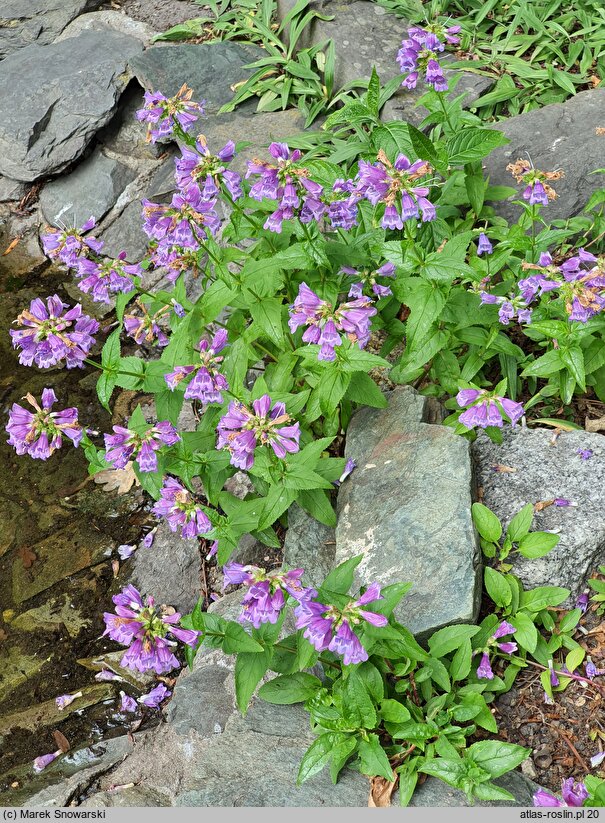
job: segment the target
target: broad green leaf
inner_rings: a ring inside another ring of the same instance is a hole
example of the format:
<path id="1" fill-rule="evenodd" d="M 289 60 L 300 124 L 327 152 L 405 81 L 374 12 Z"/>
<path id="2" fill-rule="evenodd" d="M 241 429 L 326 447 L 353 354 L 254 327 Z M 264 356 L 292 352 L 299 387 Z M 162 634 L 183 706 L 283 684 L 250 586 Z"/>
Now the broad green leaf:
<path id="1" fill-rule="evenodd" d="M 464 641 L 473 637 L 479 631 L 479 627 L 470 625 L 458 624 L 457 625 L 446 627 L 437 631 L 429 638 L 428 643 L 429 649 L 432 657 L 438 658 L 444 656 L 460 646 Z"/>
<path id="2" fill-rule="evenodd" d="M 263 646 L 256 641 L 246 632 L 242 626 L 232 621 L 227 623 L 225 630 L 225 637 L 223 643 L 223 651 L 227 654 L 236 654 L 242 652 L 256 653 L 263 652 Z"/>
<path id="3" fill-rule="evenodd" d="M 512 542 L 518 542 L 527 535 L 531 527 L 534 514 L 534 508 L 532 503 L 528 503 L 513 517 L 508 526 L 506 534 Z"/>
<path id="4" fill-rule="evenodd" d="M 358 745 L 358 749 L 360 760 L 360 771 L 365 774 L 371 777 L 378 776 L 382 777 L 389 781 L 393 781 L 394 777 L 393 770 L 390 764 L 387 756 L 376 734 L 371 734 L 365 739 L 359 739 Z"/>
<path id="5" fill-rule="evenodd" d="M 509 606 L 512 600 L 512 594 L 508 583 L 504 575 L 489 566 L 484 569 L 484 582 L 487 593 L 497 607 L 504 608 Z"/>
<path id="6" fill-rule="evenodd" d="M 236 701 L 239 709 L 245 716 L 252 696 L 258 684 L 269 668 L 271 661 L 272 649 L 265 649 L 262 653 L 252 653 L 244 652 L 237 655 L 235 667 L 235 683 Z"/>
<path id="7" fill-rule="evenodd" d="M 467 751 L 473 762 L 489 773 L 492 778 L 498 777 L 506 772 L 514 769 L 524 761 L 532 751 L 517 745 L 494 740 L 476 742 L 470 746 Z"/>
<path id="8" fill-rule="evenodd" d="M 499 541 L 502 534 L 502 527 L 498 518 L 491 510 L 481 503 L 472 503 L 472 514 L 473 522 L 479 533 L 485 540 L 495 543 Z"/>
<path id="9" fill-rule="evenodd" d="M 467 127 L 457 132 L 447 144 L 450 165 L 463 165 L 480 160 L 496 148 L 510 142 L 506 136 L 497 130 L 472 127 Z"/>
<path id="10" fill-rule="evenodd" d="M 284 705 L 302 702 L 314 696 L 321 687 L 321 681 L 316 677 L 305 672 L 296 672 L 296 673 L 275 678 L 262 686 L 259 692 L 259 697 L 270 703 Z"/>

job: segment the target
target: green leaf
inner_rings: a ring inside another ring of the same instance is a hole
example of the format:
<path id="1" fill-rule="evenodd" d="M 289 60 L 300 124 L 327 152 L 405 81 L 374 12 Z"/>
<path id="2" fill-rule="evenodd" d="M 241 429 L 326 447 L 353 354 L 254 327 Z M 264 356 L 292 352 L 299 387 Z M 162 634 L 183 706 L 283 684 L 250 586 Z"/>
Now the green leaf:
<path id="1" fill-rule="evenodd" d="M 496 130 L 473 127 L 460 129 L 448 142 L 447 147 L 450 165 L 463 165 L 480 160 L 496 148 L 510 142 L 502 133 Z"/>
<path id="2" fill-rule="evenodd" d="M 520 608 L 524 609 L 531 612 L 537 612 L 550 606 L 558 606 L 570 596 L 570 590 L 560 587 L 547 586 L 543 587 L 538 587 L 532 590 L 522 592 L 520 600 Z"/>
<path id="3" fill-rule="evenodd" d="M 321 681 L 316 677 L 305 672 L 296 673 L 275 678 L 262 686 L 258 696 L 267 702 L 280 705 L 287 705 L 302 702 L 314 696 L 321 687 Z"/>
<path id="4" fill-rule="evenodd" d="M 584 356 L 582 349 L 578 346 L 567 349 L 560 349 L 561 359 L 575 380 L 582 391 L 586 391 Z"/>
<path id="5" fill-rule="evenodd" d="M 525 558 L 534 559 L 542 557 L 549 553 L 559 542 L 560 538 L 558 535 L 545 532 L 533 532 L 522 538 L 519 544 L 519 551 Z"/>
<path id="6" fill-rule="evenodd" d="M 351 378 L 351 374 L 340 371 L 335 368 L 328 368 L 323 371 L 320 379 L 318 387 L 320 407 L 324 415 L 329 416 L 336 410 L 349 385 Z"/>
<path id="7" fill-rule="evenodd" d="M 533 503 L 528 503 L 513 517 L 508 526 L 506 534 L 512 542 L 519 542 L 530 530 L 534 514 Z"/>
<path id="8" fill-rule="evenodd" d="M 431 655 L 436 658 L 442 657 L 455 649 L 457 649 L 462 642 L 473 637 L 479 631 L 479 627 L 470 625 L 458 624 L 453 626 L 443 628 L 434 633 L 428 640 L 428 644 Z"/>
<path id="9" fill-rule="evenodd" d="M 258 324 L 269 339 L 277 345 L 282 347 L 284 339 L 282 316 L 284 309 L 281 299 L 280 298 L 265 298 L 262 302 L 254 303 L 250 306 L 250 312 L 253 318 Z"/>
<path id="10" fill-rule="evenodd" d="M 577 668 L 581 665 L 586 655 L 586 651 L 583 648 L 579 647 L 572 650 L 566 655 L 565 662 L 566 667 L 570 673 L 574 673 Z"/>
<path id="11" fill-rule="evenodd" d="M 470 671 L 472 662 L 472 647 L 469 639 L 465 639 L 460 645 L 453 657 L 449 669 L 450 678 L 455 682 L 464 680 L 468 675 Z"/>
<path id="12" fill-rule="evenodd" d="M 465 774 L 465 767 L 462 760 L 453 760 L 442 758 L 436 758 L 425 761 L 419 768 L 418 771 L 434 776 L 442 780 L 448 784 L 456 788 L 460 787 L 461 781 Z"/>
<path id="13" fill-rule="evenodd" d="M 387 722 L 396 723 L 404 723 L 410 720 L 411 716 L 409 711 L 403 704 L 396 700 L 392 699 L 384 699 L 380 705 L 380 712 L 383 720 Z"/>
<path id="14" fill-rule="evenodd" d="M 470 746 L 467 751 L 473 762 L 489 773 L 492 778 L 498 777 L 505 773 L 514 769 L 530 756 L 531 750 L 512 744 L 494 740 L 476 742 Z"/>
<path id="15" fill-rule="evenodd" d="M 555 349 L 547 352 L 543 355 L 535 360 L 525 367 L 522 373 L 522 377 L 548 377 L 558 372 L 565 366 L 559 349 Z"/>
<path id="16" fill-rule="evenodd" d="M 265 649 L 259 653 L 252 653 L 244 652 L 237 655 L 235 667 L 235 682 L 236 702 L 241 713 L 245 716 L 250 701 L 258 684 L 267 671 L 271 663 L 272 649 Z"/>
<path id="17" fill-rule="evenodd" d="M 367 739 L 360 739 L 358 743 L 358 748 L 360 760 L 360 771 L 365 774 L 371 777 L 376 776 L 380 776 L 389 781 L 394 781 L 393 771 L 386 754 L 380 743 L 379 737 L 375 734 L 370 734 Z"/>
<path id="18" fill-rule="evenodd" d="M 484 539 L 490 542 L 497 543 L 502 535 L 502 527 L 498 518 L 489 508 L 480 503 L 472 503 L 472 514 L 473 522 L 479 533 Z"/>
<path id="19" fill-rule="evenodd" d="M 107 372 L 103 372 L 99 378 L 96 385 L 96 390 L 99 401 L 106 410 L 111 411 L 109 405 L 109 401 L 117 382 L 117 373 Z"/>
<path id="20" fill-rule="evenodd" d="M 253 653 L 264 652 L 263 646 L 256 641 L 246 632 L 242 626 L 234 622 L 229 622 L 225 628 L 225 635 L 223 643 L 223 651 L 227 654 L 236 654 L 242 652 Z"/>
<path id="21" fill-rule="evenodd" d="M 356 669 L 352 668 L 349 672 L 343 686 L 343 696 L 345 715 L 347 719 L 351 718 L 356 726 L 371 729 L 375 728 L 377 724 L 377 719 L 375 707 L 363 680 L 359 675 Z"/>
<path id="22" fill-rule="evenodd" d="M 350 382 L 345 394 L 347 398 L 361 405 L 365 405 L 375 408 L 385 408 L 388 404 L 387 399 L 372 378 L 364 372 L 354 372 L 351 376 Z"/>
<path id="23" fill-rule="evenodd" d="M 512 600 L 512 593 L 505 576 L 494 569 L 490 567 L 486 567 L 484 571 L 484 582 L 487 593 L 497 607 L 504 608 L 510 604 Z"/>
<path id="24" fill-rule="evenodd" d="M 321 602 L 321 595 L 323 591 L 344 594 L 348 593 L 352 585 L 356 568 L 363 559 L 363 555 L 357 555 L 341 564 L 331 571 L 322 583 L 319 591 L 318 598 Z"/>
<path id="25" fill-rule="evenodd" d="M 321 735 L 313 742 L 304 755 L 299 768 L 297 779 L 297 786 L 301 784 L 319 772 L 325 767 L 337 750 L 342 751 L 343 747 L 349 747 L 352 753 L 356 743 L 355 738 L 349 736 L 342 733 L 332 732 L 328 732 Z"/>
<path id="26" fill-rule="evenodd" d="M 368 108 L 373 116 L 377 118 L 379 113 L 380 87 L 380 82 L 375 66 L 373 66 L 366 96 L 366 101 Z"/>
<path id="27" fill-rule="evenodd" d="M 525 612 L 518 612 L 515 616 L 506 619 L 515 627 L 514 638 L 522 648 L 531 653 L 535 651 L 538 640 L 538 634 L 536 626 L 530 617 Z"/>

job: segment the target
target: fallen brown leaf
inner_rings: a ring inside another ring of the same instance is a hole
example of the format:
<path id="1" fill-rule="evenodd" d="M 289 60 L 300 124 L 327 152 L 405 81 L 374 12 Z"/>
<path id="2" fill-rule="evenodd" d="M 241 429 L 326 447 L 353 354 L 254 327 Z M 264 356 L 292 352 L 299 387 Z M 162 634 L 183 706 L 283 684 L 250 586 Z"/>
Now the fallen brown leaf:
<path id="1" fill-rule="evenodd" d="M 95 483 L 103 486 L 105 491 L 117 491 L 118 496 L 125 494 L 131 489 L 133 485 L 139 486 L 140 484 L 135 474 L 132 461 L 129 461 L 124 469 L 111 469 L 103 470 L 95 474 L 93 479 Z"/>
<path id="2" fill-rule="evenodd" d="M 111 562 L 113 574 L 114 579 L 118 577 L 120 566 L 119 560 L 115 559 L 111 561 Z"/>
<path id="3" fill-rule="evenodd" d="M 392 794 L 397 784 L 397 777 L 394 773 L 394 781 L 389 781 L 382 777 L 373 777 L 371 780 L 371 786 L 368 801 L 368 807 L 390 807 Z"/>
<path id="4" fill-rule="evenodd" d="M 598 432 L 605 429 L 605 416 L 592 420 L 588 418 L 585 418 L 585 430 L 588 432 Z"/>
<path id="5" fill-rule="evenodd" d="M 2 629 L 0 629 L 0 643 L 8 639 L 8 634 Z"/>
<path id="6" fill-rule="evenodd" d="M 17 236 L 11 241 L 9 245 L 6 249 L 2 254 L 2 256 L 4 256 L 10 254 L 16 246 L 17 246 L 21 239 L 21 236 Z"/>
<path id="7" fill-rule="evenodd" d="M 71 747 L 69 742 L 65 736 L 58 730 L 53 730 L 53 736 L 58 748 L 64 753 L 68 752 Z"/>
<path id="8" fill-rule="evenodd" d="M 37 559 L 37 556 L 29 547 L 23 546 L 18 549 L 17 554 L 21 560 L 25 569 L 29 569 L 34 563 Z"/>

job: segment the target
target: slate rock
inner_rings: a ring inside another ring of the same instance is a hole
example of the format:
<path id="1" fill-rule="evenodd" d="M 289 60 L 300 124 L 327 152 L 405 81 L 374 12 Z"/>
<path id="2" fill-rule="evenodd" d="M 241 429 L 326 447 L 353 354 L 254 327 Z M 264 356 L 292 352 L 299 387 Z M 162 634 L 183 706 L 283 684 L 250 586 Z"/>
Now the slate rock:
<path id="1" fill-rule="evenodd" d="M 383 585 L 399 582 L 412 582 L 413 586 L 396 611 L 396 617 L 414 633 L 423 637 L 446 624 L 473 621 L 477 614 L 480 589 L 478 582 L 478 545 L 471 518 L 472 473 L 468 442 L 446 427 L 425 423 L 425 401 L 408 386 L 387 394 L 389 405 L 384 409 L 362 408 L 352 419 L 347 432 L 345 456 L 356 460 L 357 468 L 339 489 L 335 564 L 360 554 L 364 555 L 356 574 L 356 585 L 376 580 Z"/>
<path id="2" fill-rule="evenodd" d="M 6 202 L 19 201 L 25 194 L 27 190 L 27 185 L 20 181 L 16 181 L 6 177 L 0 177 L 0 202 Z"/>
<path id="3" fill-rule="evenodd" d="M 288 509 L 288 525 L 284 545 L 284 567 L 289 568 L 301 568 L 305 570 L 304 581 L 305 585 L 319 586 L 335 565 L 336 546 L 335 535 L 335 529 L 325 525 L 316 520 L 295 503 Z"/>
<path id="4" fill-rule="evenodd" d="M 605 513 L 603 509 L 602 490 L 605 483 L 605 440 L 601 434 L 579 431 L 563 432 L 552 446 L 552 430 L 529 428 L 503 429 L 503 444 L 495 445 L 482 433 L 473 444 L 472 451 L 476 465 L 477 481 L 484 491 L 482 501 L 506 524 L 525 504 L 562 498 L 577 504 L 569 507 L 548 506 L 534 515 L 532 530 L 556 530 L 560 535 L 560 543 L 543 558 L 528 560 L 515 553 L 508 556 L 514 571 L 526 588 L 547 585 L 561 586 L 570 589 L 573 597 L 581 592 L 589 575 L 601 563 L 605 562 Z M 593 456 L 585 461 L 577 454 L 577 449 L 593 449 Z M 515 472 L 495 472 L 492 468 L 496 463 L 515 468 Z"/>
<path id="5" fill-rule="evenodd" d="M 136 112 L 144 107 L 144 98 L 142 90 L 137 82 L 133 81 L 128 87 L 122 96 L 119 108 L 115 115 L 105 128 L 97 136 L 97 142 L 104 148 L 116 153 L 143 160 L 156 160 L 165 150 L 165 146 L 160 143 L 152 143 L 146 141 L 147 129 L 146 124 L 137 120 Z"/>
<path id="6" fill-rule="evenodd" d="M 176 607 L 178 611 L 186 613 L 192 611 L 200 596 L 201 557 L 197 540 L 182 539 L 178 533 L 172 533 L 165 522 L 158 527 L 152 547 L 148 549 L 141 545 L 133 556 L 134 564 L 132 579 L 135 586 L 145 593 L 153 595 L 158 603 L 162 603 Z"/>
<path id="7" fill-rule="evenodd" d="M 35 43 L 42 45 L 51 43 L 76 16 L 101 4 L 102 0 L 4 0 L 0 6 L 0 60 L 13 52 Z"/>
<path id="8" fill-rule="evenodd" d="M 0 86 L 3 90 L 0 106 L 0 174 L 21 181 L 32 181 L 42 176 L 59 172 L 78 159 L 97 131 L 110 120 L 120 95 L 130 79 L 128 60 L 142 50 L 142 42 L 132 37 L 112 31 L 88 31 L 75 38 L 51 45 L 39 46 L 35 44 L 22 49 L 0 62 Z M 27 78 L 27 95 L 23 88 L 23 77 Z"/>
<path id="9" fill-rule="evenodd" d="M 136 176 L 135 170 L 123 163 L 96 150 L 92 155 L 74 169 L 70 174 L 62 176 L 48 183 L 41 192 L 39 201 L 43 216 L 52 225 L 71 225 L 80 226 L 92 215 L 98 223 L 113 206 L 124 189 Z"/>
<path id="10" fill-rule="evenodd" d="M 144 45 L 148 45 L 155 34 L 155 30 L 145 23 L 141 21 L 134 20 L 126 14 L 113 10 L 103 10 L 80 15 L 67 26 L 55 42 L 79 36 L 84 31 L 100 31 L 113 30 L 141 40 Z"/>
<path id="11" fill-rule="evenodd" d="M 521 190 L 505 167 L 510 163 L 529 155 L 535 168 L 545 171 L 564 170 L 565 177 L 551 183 L 559 196 L 543 209 L 546 220 L 565 219 L 579 213 L 591 195 L 603 185 L 602 176 L 591 172 L 603 166 L 603 153 L 605 149 L 605 136 L 597 134 L 596 130 L 603 127 L 605 114 L 605 89 L 598 88 L 577 94 L 565 102 L 545 106 L 539 109 L 507 119 L 493 126 L 509 137 L 510 143 L 495 150 L 483 162 L 492 185 L 511 186 Z M 521 207 L 513 204 L 511 200 L 520 199 L 520 193 L 495 204 L 496 212 L 510 221 L 516 221 L 521 213 Z"/>
<path id="12" fill-rule="evenodd" d="M 119 216 L 106 230 L 101 233 L 100 237 L 104 242 L 103 254 L 115 257 L 123 251 L 126 251 L 126 259 L 129 263 L 140 262 L 146 251 L 149 239 L 142 229 L 141 202 L 137 199 L 128 204 Z"/>
<path id="13" fill-rule="evenodd" d="M 242 67 L 266 55 L 264 51 L 255 46 L 241 44 L 229 41 L 197 45 L 181 44 L 169 47 L 154 46 L 130 60 L 130 65 L 135 75 L 143 87 L 149 91 L 160 91 L 167 97 L 174 96 L 185 82 L 194 91 L 193 100 L 206 100 L 206 113 L 215 112 L 232 98 L 231 85 L 247 79 L 253 71 Z"/>

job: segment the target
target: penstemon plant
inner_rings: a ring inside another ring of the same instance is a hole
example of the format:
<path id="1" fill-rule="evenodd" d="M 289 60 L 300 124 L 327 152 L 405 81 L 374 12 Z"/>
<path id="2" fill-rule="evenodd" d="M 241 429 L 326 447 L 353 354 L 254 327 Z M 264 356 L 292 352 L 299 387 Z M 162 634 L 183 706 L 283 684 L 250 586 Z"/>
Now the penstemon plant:
<path id="1" fill-rule="evenodd" d="M 349 101 L 326 122 L 327 134 L 299 138 L 300 145 L 271 142 L 267 155 L 250 160 L 244 179 L 230 167 L 239 147 L 231 141 L 219 149 L 192 132 L 204 111 L 185 84 L 173 98 L 148 92 L 137 119 L 147 124 L 149 141 L 173 138 L 181 150 L 175 164 L 176 192 L 169 203 L 142 202 L 143 227 L 150 243 L 143 261 L 104 258 L 93 217 L 80 228 L 48 228 L 42 239 L 47 256 L 72 271 L 82 292 L 98 303 L 114 302 L 118 324 L 104 342 L 99 361 L 90 357 L 101 330 L 98 322 L 57 295 L 35 300 L 19 314 L 11 337 L 23 366 L 99 369 L 98 400 L 108 410 L 116 388 L 154 395 L 154 419 L 147 419 L 140 406 L 111 432 L 93 432 L 75 409 L 51 410 L 57 399 L 51 389 L 26 398 L 33 411 L 14 403 L 8 422 L 9 441 L 19 454 L 46 460 L 68 440 L 84 449 L 91 471 L 131 468 L 154 501 L 153 512 L 184 539 L 207 539 L 229 582 L 246 586 L 241 624 L 197 609 L 183 618 L 129 587 L 114 597 L 116 615 L 106 614 L 107 635 L 127 648 L 124 664 L 159 674 L 175 668 L 178 643 L 190 661 L 201 640 L 234 654 L 238 705 L 243 711 L 268 670 L 279 676 L 261 687 L 260 696 L 278 702 L 305 702 L 318 738 L 303 760 L 299 780 L 305 780 L 329 762 L 334 780 L 345 764 L 390 781 L 398 775 L 402 804 L 408 804 L 420 773 L 435 775 L 481 800 L 510 799 L 492 780 L 524 760 L 527 750 L 496 740 L 468 742 L 477 728 L 498 732 L 489 704 L 527 664 L 540 667 L 546 696 L 574 679 L 592 680 L 577 671 L 585 657 L 572 636 L 581 608 L 555 622 L 552 612 L 570 593 L 552 586 L 525 592 L 506 561 L 511 551 L 539 558 L 557 542 L 554 536 L 529 532 L 532 513 L 524 509 L 510 525 L 502 543 L 501 525 L 483 507 L 473 510 L 486 556 L 498 558 L 499 569 L 486 568 L 485 585 L 495 609 L 479 626 L 454 626 L 435 632 L 424 649 L 392 615 L 408 585 L 369 586 L 355 598 L 348 596 L 358 558 L 335 570 L 317 591 L 302 586 L 302 569 L 276 573 L 227 563 L 242 535 L 250 533 L 268 546 L 280 547 L 276 528 L 294 501 L 321 522 L 334 527 L 333 493 L 355 466 L 338 455 L 348 423 L 357 406 L 385 407 L 388 401 L 371 375 L 388 368 L 392 383 L 412 383 L 425 394 L 444 397 L 453 414 L 444 422 L 466 437 L 480 428 L 496 439 L 506 421 L 515 426 L 533 406 L 560 399 L 565 406 L 588 387 L 605 398 L 604 263 L 598 252 L 603 234 L 602 195 L 591 198 L 585 215 L 550 226 L 544 216 L 560 171 L 541 172 L 520 159 L 511 170 L 521 187 L 519 223 L 509 226 L 486 204 L 515 192 L 487 185 L 480 160 L 507 139 L 462 110 L 460 98 L 449 99 L 437 57 L 457 36 L 455 28 L 412 29 L 399 54 L 407 85 L 426 81 L 425 107 L 432 137 L 404 122 L 380 123 L 379 110 L 394 88 L 382 89 L 375 71 L 361 100 Z M 244 500 L 228 491 L 225 484 L 239 470 L 251 481 Z M 180 420 L 185 401 L 194 403 L 196 431 L 183 430 Z M 286 607 L 294 606 L 295 631 L 282 638 Z M 185 273 L 199 279 L 202 296 L 190 300 Z M 163 275 L 163 286 L 148 290 L 146 273 L 154 269 Z M 307 670 L 321 663 L 321 677 Z"/>

